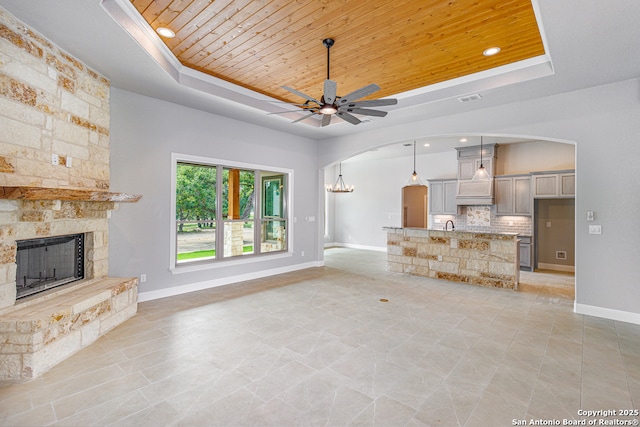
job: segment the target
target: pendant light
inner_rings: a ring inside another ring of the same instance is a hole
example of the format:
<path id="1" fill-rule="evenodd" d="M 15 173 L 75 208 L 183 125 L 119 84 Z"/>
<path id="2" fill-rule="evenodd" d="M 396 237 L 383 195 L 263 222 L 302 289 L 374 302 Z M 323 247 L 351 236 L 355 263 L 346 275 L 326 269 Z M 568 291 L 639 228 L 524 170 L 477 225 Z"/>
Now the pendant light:
<path id="1" fill-rule="evenodd" d="M 413 172 L 409 179 L 405 185 L 406 186 L 423 186 L 425 185 L 418 175 L 417 176 L 416 167 L 416 142 L 414 141 L 413 145 L 414 151 L 413 155 L 414 165 Z"/>
<path id="2" fill-rule="evenodd" d="M 483 164 L 483 138 L 481 135 L 480 155 L 481 159 L 480 160 L 480 167 L 476 170 L 472 179 L 472 181 L 480 181 L 478 182 L 486 181 L 490 181 L 491 179 L 488 173 Z"/>
<path id="3" fill-rule="evenodd" d="M 334 186 L 329 185 L 328 184 L 326 188 L 327 192 L 336 193 L 350 193 L 354 191 L 354 185 L 349 186 L 345 185 L 342 175 L 341 170 L 341 164 L 340 162 L 339 171 L 339 175 Z"/>

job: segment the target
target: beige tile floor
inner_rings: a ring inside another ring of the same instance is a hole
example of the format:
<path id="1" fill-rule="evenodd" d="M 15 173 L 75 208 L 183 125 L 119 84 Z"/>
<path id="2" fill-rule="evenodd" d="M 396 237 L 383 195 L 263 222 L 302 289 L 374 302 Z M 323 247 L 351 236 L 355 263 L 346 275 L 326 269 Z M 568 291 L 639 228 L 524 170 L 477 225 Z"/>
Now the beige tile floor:
<path id="1" fill-rule="evenodd" d="M 528 292 L 544 293 L 553 295 L 562 296 L 573 299 L 575 298 L 575 277 L 574 273 L 554 271 L 550 270 L 537 270 L 533 272 L 521 271 L 518 290 Z"/>
<path id="2" fill-rule="evenodd" d="M 578 410 L 640 409 L 640 326 L 574 314 L 571 299 L 542 293 L 483 288 L 385 272 L 385 253 L 334 248 L 326 251 L 326 266 L 140 304 L 138 315 L 39 378 L 28 382 L 0 384 L 0 425 L 106 426 L 343 426 L 512 426 L 515 420 L 598 419 L 579 415 Z"/>

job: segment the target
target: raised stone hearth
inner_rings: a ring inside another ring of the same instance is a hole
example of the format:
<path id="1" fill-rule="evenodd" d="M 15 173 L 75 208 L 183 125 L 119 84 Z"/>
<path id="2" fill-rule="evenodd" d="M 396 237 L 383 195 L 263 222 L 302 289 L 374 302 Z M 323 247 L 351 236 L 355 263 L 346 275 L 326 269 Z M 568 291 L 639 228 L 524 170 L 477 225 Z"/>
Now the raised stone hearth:
<path id="1" fill-rule="evenodd" d="M 61 288 L 42 297 L 26 300 L 8 309 L 0 310 L 0 380 L 11 380 L 37 377 L 55 365 L 94 341 L 107 332 L 133 316 L 137 310 L 138 282 L 136 278 L 130 279 L 108 278 L 87 281 Z"/>

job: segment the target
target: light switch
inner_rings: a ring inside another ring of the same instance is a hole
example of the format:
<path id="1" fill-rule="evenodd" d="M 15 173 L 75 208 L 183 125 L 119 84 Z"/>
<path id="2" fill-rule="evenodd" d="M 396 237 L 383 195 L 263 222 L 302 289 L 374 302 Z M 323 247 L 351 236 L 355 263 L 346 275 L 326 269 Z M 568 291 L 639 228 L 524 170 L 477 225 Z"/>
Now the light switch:
<path id="1" fill-rule="evenodd" d="M 546 221 L 546 226 L 547 228 L 551 228 L 551 223 L 549 220 L 547 223 Z"/>
<path id="2" fill-rule="evenodd" d="M 601 225 L 589 225 L 589 234 L 602 234 L 602 230 Z"/>

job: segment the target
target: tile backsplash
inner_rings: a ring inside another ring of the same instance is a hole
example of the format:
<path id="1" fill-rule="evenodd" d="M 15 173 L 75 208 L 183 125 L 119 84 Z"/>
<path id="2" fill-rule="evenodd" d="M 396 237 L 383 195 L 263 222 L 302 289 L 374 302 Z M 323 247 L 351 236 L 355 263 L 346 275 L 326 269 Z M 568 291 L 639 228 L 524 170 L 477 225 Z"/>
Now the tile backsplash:
<path id="1" fill-rule="evenodd" d="M 429 229 L 443 229 L 447 220 L 453 220 L 456 230 L 463 230 L 483 232 L 498 233 L 508 232 L 523 235 L 532 235 L 532 219 L 528 216 L 500 216 L 496 215 L 496 208 L 494 204 L 491 206 L 465 206 L 460 209 L 461 214 L 455 215 L 430 215 Z"/>

